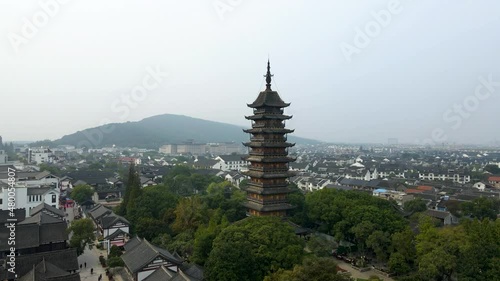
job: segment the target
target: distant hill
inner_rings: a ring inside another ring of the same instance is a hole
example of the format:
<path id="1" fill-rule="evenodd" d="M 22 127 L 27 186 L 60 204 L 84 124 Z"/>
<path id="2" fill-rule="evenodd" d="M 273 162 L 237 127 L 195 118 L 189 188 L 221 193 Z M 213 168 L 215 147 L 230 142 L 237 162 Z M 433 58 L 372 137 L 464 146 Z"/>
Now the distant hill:
<path id="1" fill-rule="evenodd" d="M 122 147 L 139 147 L 156 149 L 165 144 L 170 143 L 180 143 L 189 140 L 193 140 L 198 143 L 213 142 L 243 142 L 249 140 L 249 136 L 241 130 L 244 128 L 234 125 L 211 121 L 179 115 L 165 114 L 151 117 L 135 122 L 117 123 L 88 129 L 71 134 L 54 141 L 52 145 L 67 145 L 100 147 L 114 145 Z M 289 134 L 289 141 L 304 144 L 310 144 L 319 143 L 319 141 L 296 137 Z"/>

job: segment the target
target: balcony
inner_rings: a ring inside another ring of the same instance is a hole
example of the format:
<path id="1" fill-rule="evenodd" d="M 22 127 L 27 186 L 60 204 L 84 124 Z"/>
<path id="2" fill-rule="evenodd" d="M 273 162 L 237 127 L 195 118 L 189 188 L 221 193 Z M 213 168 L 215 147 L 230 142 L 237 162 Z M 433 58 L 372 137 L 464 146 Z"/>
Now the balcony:
<path id="1" fill-rule="evenodd" d="M 269 183 L 263 184 L 265 183 L 259 183 L 250 181 L 249 183 L 248 181 L 248 185 L 264 188 L 264 186 L 267 187 L 271 188 L 274 187 L 288 187 L 288 182 L 278 183 Z"/>
<path id="2" fill-rule="evenodd" d="M 276 200 L 260 200 L 255 198 L 249 197 L 247 197 L 247 200 L 253 202 L 264 205 L 274 205 L 279 204 L 288 203 L 290 202 L 286 199 Z"/>
<path id="3" fill-rule="evenodd" d="M 273 168 L 269 167 L 253 167 L 251 166 L 247 168 L 251 171 L 266 172 L 273 172 L 280 173 L 289 171 L 289 168 L 287 167 L 277 167 Z"/>
<path id="4" fill-rule="evenodd" d="M 257 156 L 261 156 L 278 157 L 285 157 L 289 154 L 285 151 L 285 152 L 278 153 L 274 152 L 275 153 L 262 152 L 252 151 L 248 154 L 250 155 Z"/>

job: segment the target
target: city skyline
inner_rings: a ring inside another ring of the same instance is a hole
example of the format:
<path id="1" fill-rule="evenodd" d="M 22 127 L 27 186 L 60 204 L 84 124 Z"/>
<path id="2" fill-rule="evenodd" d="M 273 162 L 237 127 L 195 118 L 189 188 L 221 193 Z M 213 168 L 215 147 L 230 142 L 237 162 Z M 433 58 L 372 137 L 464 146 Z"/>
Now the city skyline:
<path id="1" fill-rule="evenodd" d="M 0 91 L 5 102 L 0 114 L 0 133 L 6 141 L 31 141 L 53 139 L 104 123 L 135 121 L 159 114 L 177 114 L 248 127 L 246 106 L 264 86 L 265 63 L 270 56 L 277 92 L 292 105 L 285 113 L 295 116 L 286 126 L 296 130 L 294 135 L 328 142 L 387 143 L 388 138 L 398 138 L 400 143 L 460 143 L 489 144 L 500 139 L 494 116 L 498 101 L 500 75 L 496 67 L 500 61 L 495 52 L 499 42 L 494 36 L 500 27 L 500 19 L 496 12 L 500 4 L 492 1 L 477 3 L 472 7 L 464 2 L 423 2 L 418 5 L 410 1 L 380 1 L 352 3 L 319 1 L 312 6 L 303 1 L 251 2 L 232 2 L 233 7 L 224 1 L 164 2 L 152 1 L 147 5 L 112 1 L 108 3 L 60 1 L 56 6 L 42 6 L 38 3 L 22 3 L 7 1 L 0 3 L 0 32 L 3 36 L 0 52 Z M 287 13 L 279 13 L 287 6 Z"/>

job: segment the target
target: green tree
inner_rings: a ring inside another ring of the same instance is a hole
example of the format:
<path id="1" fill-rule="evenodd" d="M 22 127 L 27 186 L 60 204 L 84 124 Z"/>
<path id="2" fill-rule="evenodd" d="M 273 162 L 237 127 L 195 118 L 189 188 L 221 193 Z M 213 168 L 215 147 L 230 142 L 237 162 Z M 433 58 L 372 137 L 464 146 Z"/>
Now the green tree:
<path id="1" fill-rule="evenodd" d="M 169 226 L 161 221 L 161 220 L 149 217 L 141 217 L 136 220 L 134 225 L 137 235 L 151 241 L 161 233 L 171 233 Z"/>
<path id="2" fill-rule="evenodd" d="M 471 202 L 466 202 L 462 203 L 461 208 L 463 214 L 468 215 L 474 218 L 481 220 L 485 218 L 488 218 L 494 221 L 497 217 L 497 215 L 500 211 L 500 200 L 493 198 L 489 198 L 481 197 L 475 199 Z"/>
<path id="3" fill-rule="evenodd" d="M 40 171 L 47 171 L 54 175 L 60 176 L 61 174 L 61 170 L 56 166 L 45 163 L 42 163 L 38 166 L 40 167 Z M 10 160 L 10 157 L 9 158 Z"/>
<path id="4" fill-rule="evenodd" d="M 111 257 L 120 257 L 123 253 L 122 251 L 118 246 L 114 245 L 112 247 L 111 245 L 110 251 L 108 256 Z"/>
<path id="5" fill-rule="evenodd" d="M 249 217 L 225 228 L 217 237 L 213 243 L 213 248 L 206 263 L 206 276 L 208 281 L 230 281 L 234 280 L 249 281 L 258 281 L 263 280 L 264 276 L 281 268 L 286 269 L 290 269 L 293 265 L 301 262 L 303 254 L 303 241 L 295 235 L 293 229 L 278 218 L 272 217 Z"/>
<path id="6" fill-rule="evenodd" d="M 378 261 L 387 261 L 388 255 L 388 250 L 391 244 L 391 237 L 389 233 L 378 230 L 377 230 L 370 234 L 366 240 L 366 244 L 368 248 L 372 249 L 375 254 Z"/>
<path id="7" fill-rule="evenodd" d="M 119 208 L 117 208 L 117 213 L 121 215 L 126 215 L 127 213 L 127 206 L 130 200 L 131 195 L 133 187 L 137 181 L 138 176 L 135 169 L 135 166 L 132 162 L 129 167 L 128 176 L 126 182 L 126 188 L 124 196 Z"/>
<path id="8" fill-rule="evenodd" d="M 111 268 L 119 267 L 123 267 L 124 266 L 124 262 L 121 257 L 110 257 L 109 259 L 108 257 L 107 265 Z"/>
<path id="9" fill-rule="evenodd" d="M 211 218 L 207 226 L 203 225 L 199 227 L 195 234 L 195 238 L 193 250 L 193 255 L 191 259 L 195 263 L 203 266 L 208 258 L 210 252 L 212 248 L 213 241 L 222 230 L 229 225 L 227 218 L 223 215 L 223 211 L 219 208 L 211 217 Z"/>
<path id="10" fill-rule="evenodd" d="M 178 203 L 176 207 L 174 212 L 176 217 L 172 227 L 175 231 L 180 232 L 188 230 L 195 231 L 199 225 L 201 225 L 206 217 L 204 216 L 204 212 L 203 204 L 199 196 L 191 196 L 193 197 L 182 198 Z"/>
<path id="11" fill-rule="evenodd" d="M 404 255 L 399 252 L 395 252 L 391 254 L 388 262 L 388 266 L 391 272 L 396 274 L 399 275 L 403 275 L 408 273 L 412 270 L 406 259 Z"/>
<path id="12" fill-rule="evenodd" d="M 466 240 L 460 256 L 460 265 L 458 268 L 459 280 L 493 280 L 500 277 L 500 264 L 498 263 L 500 260 L 500 220 L 493 221 L 486 219 L 481 221 L 478 220 L 466 221 L 462 225 L 466 236 Z"/>
<path id="13" fill-rule="evenodd" d="M 425 202 L 425 201 L 420 198 L 416 198 L 418 199 L 411 200 L 404 203 L 404 211 L 409 213 L 422 212 L 427 210 L 427 206 Z"/>
<path id="14" fill-rule="evenodd" d="M 493 174 L 500 174 L 500 167 L 499 167 L 496 165 L 488 165 L 486 166 L 485 166 L 484 170 L 489 172 Z"/>
<path id="15" fill-rule="evenodd" d="M 419 228 L 420 233 L 416 237 L 416 246 L 418 269 L 420 276 L 426 280 L 449 280 L 454 273 L 456 272 L 459 260 L 460 248 L 467 244 L 462 226 L 444 228 L 440 229 L 436 228 L 433 221 L 428 217 L 423 215 L 420 217 Z"/>
<path id="16" fill-rule="evenodd" d="M 78 220 L 73 220 L 69 227 L 67 232 L 71 233 L 70 243 L 70 247 L 76 248 L 78 256 L 83 253 L 86 246 L 87 245 L 95 240 L 94 229 L 94 225 L 91 219 L 82 219 Z"/>
<path id="17" fill-rule="evenodd" d="M 94 194 L 94 188 L 89 185 L 78 185 L 73 188 L 73 189 L 70 194 L 70 197 L 78 203 L 81 204 L 87 200 L 91 199 L 93 194 Z"/>

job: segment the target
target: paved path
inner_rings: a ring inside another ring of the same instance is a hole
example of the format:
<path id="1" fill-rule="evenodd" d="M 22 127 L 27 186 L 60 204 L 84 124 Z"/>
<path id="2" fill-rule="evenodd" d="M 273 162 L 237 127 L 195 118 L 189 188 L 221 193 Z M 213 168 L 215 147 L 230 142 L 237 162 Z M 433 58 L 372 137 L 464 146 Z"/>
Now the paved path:
<path id="1" fill-rule="evenodd" d="M 102 267 L 99 261 L 99 256 L 102 255 L 107 259 L 107 254 L 106 250 L 98 250 L 95 246 L 90 250 L 87 245 L 85 249 L 83 254 L 78 257 L 78 262 L 81 267 L 80 272 L 80 279 L 83 281 L 97 281 L 100 274 L 102 274 L 102 278 L 101 281 L 106 281 L 108 279 L 105 273 L 105 268 Z M 66 217 L 71 223 L 74 219 L 74 208 L 67 208 L 65 212 L 69 215 Z M 115 275 L 114 278 L 115 281 L 125 281 L 119 275 Z M 97 241 L 93 243 L 97 246 Z M 93 269 L 93 273 L 91 273 L 91 269 Z M 79 206 L 75 206 L 76 209 Z"/>
<path id="2" fill-rule="evenodd" d="M 386 281 L 394 281 L 394 279 L 382 275 L 373 270 L 365 271 L 366 272 L 361 272 L 355 269 L 349 264 L 341 260 L 334 258 L 333 258 L 339 267 L 351 273 L 351 277 L 356 278 L 370 279 L 368 278 L 373 275 L 377 276 L 383 280 Z"/>

